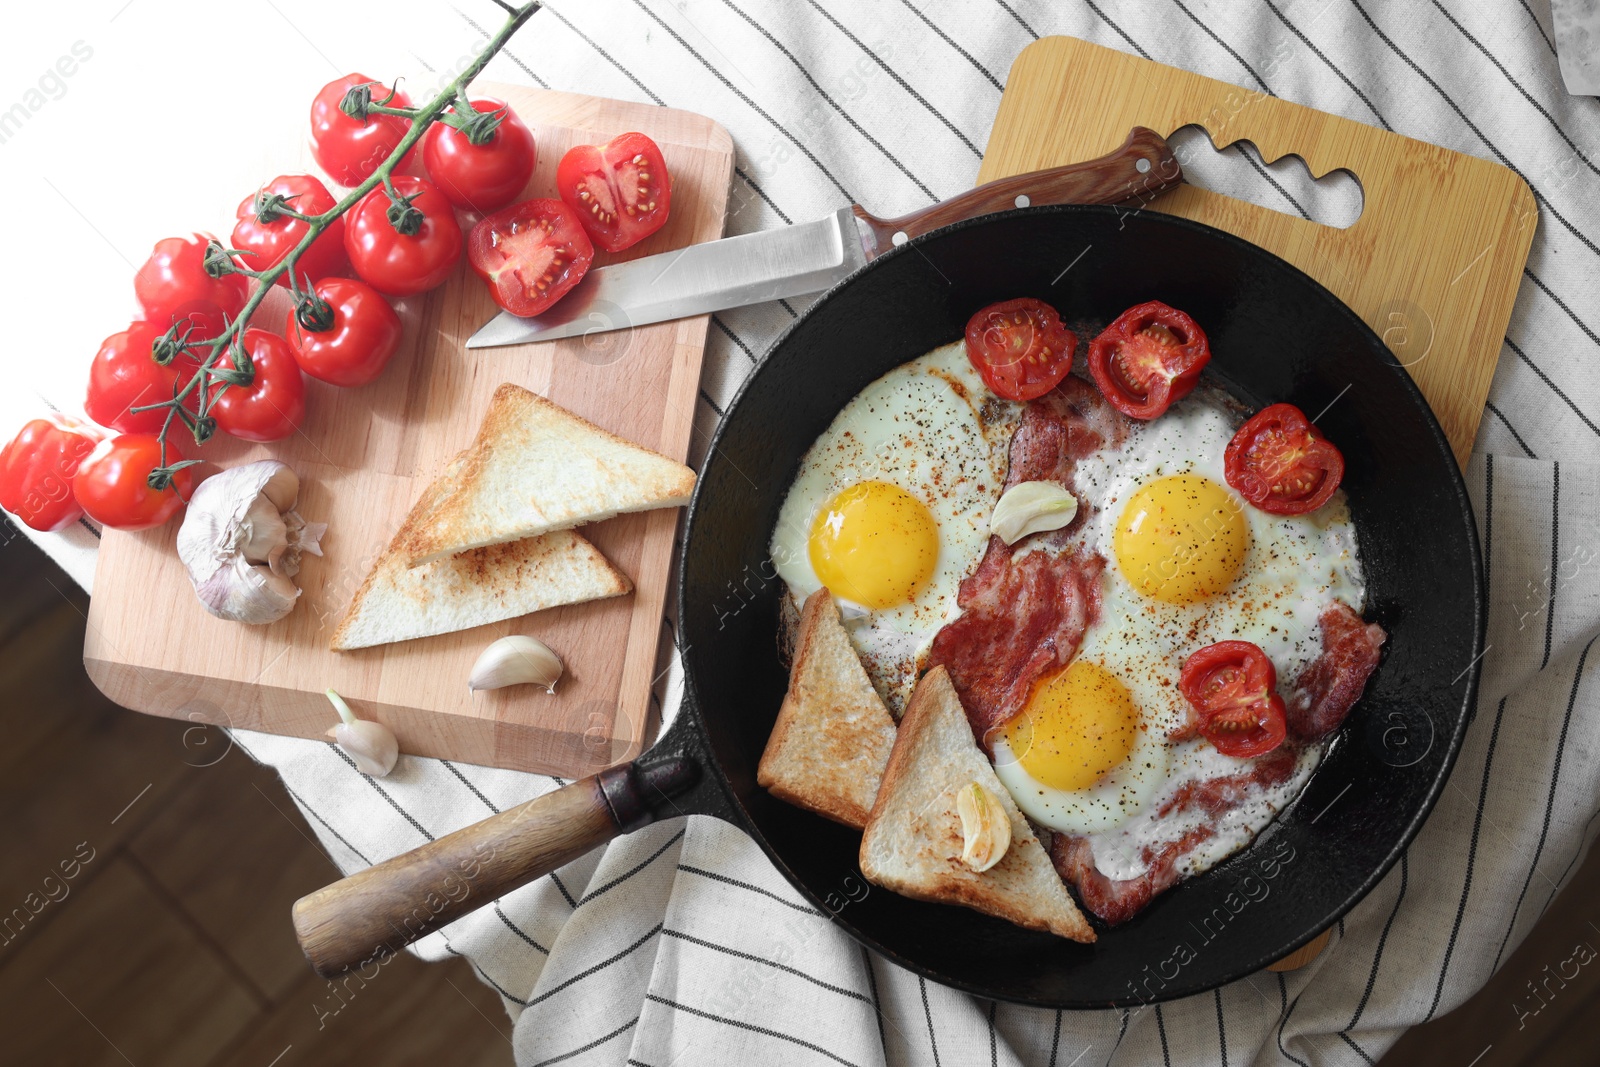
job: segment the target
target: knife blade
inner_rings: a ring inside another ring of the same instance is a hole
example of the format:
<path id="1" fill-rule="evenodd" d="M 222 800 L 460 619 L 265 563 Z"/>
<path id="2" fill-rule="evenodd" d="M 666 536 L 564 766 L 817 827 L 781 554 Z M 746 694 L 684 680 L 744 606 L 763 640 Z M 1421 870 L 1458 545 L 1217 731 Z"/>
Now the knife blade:
<path id="1" fill-rule="evenodd" d="M 1060 203 L 1099 204 L 1143 203 L 1183 180 L 1181 168 L 1164 140 L 1151 130 L 1135 127 L 1121 147 L 1097 159 L 1001 179 L 914 213 L 891 219 L 878 219 L 857 206 L 842 208 L 816 221 L 722 239 L 590 270 L 575 288 L 543 315 L 523 319 L 503 311 L 469 338 L 465 347 L 480 348 L 548 341 L 628 328 L 818 291 L 831 287 L 877 256 L 924 233 L 961 220 L 1013 208 Z"/>

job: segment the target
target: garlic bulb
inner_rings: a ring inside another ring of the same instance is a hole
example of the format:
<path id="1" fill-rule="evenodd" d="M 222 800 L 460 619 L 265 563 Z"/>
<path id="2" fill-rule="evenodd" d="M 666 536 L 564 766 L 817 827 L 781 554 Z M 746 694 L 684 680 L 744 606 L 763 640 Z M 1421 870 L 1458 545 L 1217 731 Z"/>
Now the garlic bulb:
<path id="1" fill-rule="evenodd" d="M 381 722 L 358 719 L 340 695 L 330 687 L 326 694 L 343 720 L 329 731 L 336 744 L 352 758 L 361 772 L 374 777 L 385 777 L 396 764 L 399 753 L 398 742 L 393 732 Z"/>
<path id="2" fill-rule="evenodd" d="M 996 797 L 976 781 L 961 789 L 957 796 L 957 810 L 962 825 L 964 844 L 961 860 L 970 868 L 980 873 L 991 868 L 1003 858 L 1011 844 L 1012 830 L 1008 813 Z"/>
<path id="3" fill-rule="evenodd" d="M 1060 529 L 1068 525 L 1076 515 L 1078 503 L 1073 494 L 1057 483 L 1048 481 L 1025 481 L 1013 485 L 1001 496 L 992 513 L 990 523 L 991 532 L 1010 546 L 1029 534 Z"/>
<path id="4" fill-rule="evenodd" d="M 531 683 L 545 686 L 549 693 L 554 693 L 556 682 L 563 672 L 563 664 L 553 651 L 537 639 L 526 635 L 510 635 L 492 642 L 478 658 L 469 677 L 469 690 L 494 689 L 516 684 Z"/>
<path id="5" fill-rule="evenodd" d="M 274 460 L 264 460 L 224 470 L 202 482 L 192 496 L 176 542 L 177 551 L 188 571 L 200 602 L 212 614 L 224 619 L 256 624 L 271 623 L 289 614 L 301 592 L 292 580 L 298 571 L 302 551 L 321 556 L 320 540 L 326 530 L 326 523 L 307 523 L 293 508 L 299 491 L 298 477 L 287 465 Z"/>

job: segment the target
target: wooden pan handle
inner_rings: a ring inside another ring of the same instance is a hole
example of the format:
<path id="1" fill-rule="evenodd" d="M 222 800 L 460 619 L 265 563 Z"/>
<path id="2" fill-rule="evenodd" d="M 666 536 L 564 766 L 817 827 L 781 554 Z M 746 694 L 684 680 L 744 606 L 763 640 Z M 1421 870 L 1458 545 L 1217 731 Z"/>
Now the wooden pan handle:
<path id="1" fill-rule="evenodd" d="M 871 231 L 877 246 L 869 253 L 869 259 L 904 241 L 943 226 L 974 217 L 1025 206 L 1053 204 L 1117 204 L 1135 200 L 1146 201 L 1184 180 L 1180 165 L 1163 138 L 1148 128 L 1135 126 L 1122 146 L 1107 155 L 1083 162 L 999 179 L 920 211 L 891 219 L 879 219 L 854 206 L 853 212 Z"/>
<path id="2" fill-rule="evenodd" d="M 688 759 L 674 758 L 645 767 L 625 763 L 580 780 L 350 876 L 296 901 L 292 918 L 302 948 L 316 973 L 328 978 L 356 967 L 379 963 L 408 944 L 622 834 L 644 826 L 657 818 L 649 799 L 664 798 L 685 789 L 698 775 L 698 767 Z"/>

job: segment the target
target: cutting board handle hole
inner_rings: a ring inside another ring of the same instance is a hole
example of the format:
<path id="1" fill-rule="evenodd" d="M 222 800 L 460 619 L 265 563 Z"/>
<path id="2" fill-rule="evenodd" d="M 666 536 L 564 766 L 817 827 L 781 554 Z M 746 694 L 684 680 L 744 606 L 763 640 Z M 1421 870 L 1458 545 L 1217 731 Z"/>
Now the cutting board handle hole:
<path id="1" fill-rule="evenodd" d="M 1349 170 L 1337 169 L 1314 180 L 1304 160 L 1298 155 L 1288 154 L 1270 164 L 1264 164 L 1261 153 L 1252 141 L 1240 140 L 1218 151 L 1204 127 L 1193 123 L 1175 130 L 1167 139 L 1189 182 L 1203 189 L 1239 199 L 1267 209 L 1299 217 L 1309 216 L 1312 221 L 1335 228 L 1348 228 L 1361 217 L 1365 198 L 1358 178 Z"/>

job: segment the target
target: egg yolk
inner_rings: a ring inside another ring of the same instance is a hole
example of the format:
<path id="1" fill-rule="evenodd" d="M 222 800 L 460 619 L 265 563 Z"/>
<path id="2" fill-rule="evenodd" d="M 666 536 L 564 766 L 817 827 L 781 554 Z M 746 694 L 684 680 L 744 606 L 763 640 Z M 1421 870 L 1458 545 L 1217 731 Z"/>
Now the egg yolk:
<path id="1" fill-rule="evenodd" d="M 1160 478 L 1139 488 L 1127 502 L 1115 527 L 1112 544 L 1123 576 L 1143 595 L 1172 604 L 1191 604 L 1222 594 L 1236 578 L 1250 543 L 1249 527 L 1239 504 L 1223 486 L 1201 475 L 1185 474 Z"/>
<path id="2" fill-rule="evenodd" d="M 1088 788 L 1126 759 L 1134 743 L 1139 716 L 1127 687 L 1098 663 L 1076 660 L 1064 670 L 1038 684 L 1021 712 L 1003 728 L 1011 752 L 1031 778 L 1048 787 L 1070 791 Z"/>
<path id="3" fill-rule="evenodd" d="M 841 490 L 818 512 L 809 532 L 808 553 L 814 571 L 823 584 L 836 595 L 876 610 L 910 602 L 933 575 L 939 552 L 938 526 L 927 506 L 905 489 L 882 481 L 864 481 Z"/>

